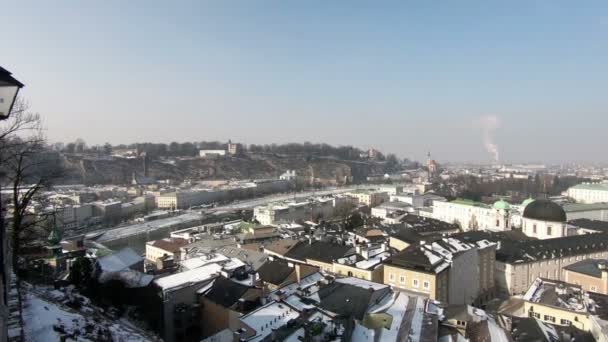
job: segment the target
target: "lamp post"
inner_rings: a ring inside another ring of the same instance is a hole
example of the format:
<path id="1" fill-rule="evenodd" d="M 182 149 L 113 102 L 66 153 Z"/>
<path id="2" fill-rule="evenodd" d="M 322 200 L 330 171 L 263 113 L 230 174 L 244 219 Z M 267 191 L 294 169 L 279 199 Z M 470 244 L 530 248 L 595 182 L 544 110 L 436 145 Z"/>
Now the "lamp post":
<path id="1" fill-rule="evenodd" d="M 7 306 L 8 300 L 8 291 L 9 281 L 7 269 L 8 265 L 8 254 L 7 252 L 8 246 L 6 238 L 4 220 L 4 208 L 1 195 L 2 181 L 4 174 L 0 170 L 0 279 L 0 284 L 2 293 L 0 300 L 0 319 L 3 323 L 0 323 L 0 340 L 6 340 L 7 332 L 7 326 L 8 310 Z M 12 74 L 4 68 L 0 67 L 0 122 L 8 119 L 14 105 L 18 92 L 24 85 L 12 76 Z"/>
<path id="2" fill-rule="evenodd" d="M 12 74 L 4 68 L 0 67 L 0 121 L 8 119 L 13 107 L 16 98 L 19 91 L 24 85 L 12 76 Z"/>

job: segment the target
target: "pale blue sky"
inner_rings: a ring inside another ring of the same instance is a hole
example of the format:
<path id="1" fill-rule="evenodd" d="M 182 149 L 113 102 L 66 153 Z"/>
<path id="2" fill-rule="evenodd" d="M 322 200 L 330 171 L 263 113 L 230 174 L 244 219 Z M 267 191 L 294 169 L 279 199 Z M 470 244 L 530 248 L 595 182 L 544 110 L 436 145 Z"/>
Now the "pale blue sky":
<path id="1" fill-rule="evenodd" d="M 246 143 L 299 142 L 307 141 L 375 148 L 422 160 L 428 149 L 440 160 L 491 161 L 491 155 L 484 150 L 478 119 L 492 114 L 502 121 L 494 136 L 505 161 L 606 160 L 608 115 L 608 1 L 397 1 L 393 2 L 345 1 L 18 1 L 2 4 L 0 63 L 28 86 L 23 93 L 45 118 L 50 141 L 70 141 L 82 136 L 88 143 L 152 141 L 234 140 Z"/>

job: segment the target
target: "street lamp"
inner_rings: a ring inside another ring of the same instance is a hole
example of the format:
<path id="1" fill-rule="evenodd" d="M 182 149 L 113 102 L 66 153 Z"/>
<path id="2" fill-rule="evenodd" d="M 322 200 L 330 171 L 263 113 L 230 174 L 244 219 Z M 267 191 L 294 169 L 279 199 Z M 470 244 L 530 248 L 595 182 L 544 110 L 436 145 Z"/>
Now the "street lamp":
<path id="1" fill-rule="evenodd" d="M 9 275 L 7 271 L 8 261 L 7 255 L 8 245 L 6 239 L 3 212 L 4 210 L 1 195 L 0 196 L 0 293 L 0 339 L 4 340 L 7 335 L 7 327 L 6 323 L 8 320 L 8 287 L 10 283 L 9 279 Z M 0 121 L 8 119 L 11 112 L 19 90 L 24 86 L 21 82 L 12 77 L 10 72 L 0 66 Z M 3 174 L 0 170 L 0 191 L 2 183 Z"/>
<path id="2" fill-rule="evenodd" d="M 10 72 L 0 66 L 0 121 L 8 119 L 14 104 L 16 98 L 19 91 L 24 85 L 16 79 L 12 77 Z"/>

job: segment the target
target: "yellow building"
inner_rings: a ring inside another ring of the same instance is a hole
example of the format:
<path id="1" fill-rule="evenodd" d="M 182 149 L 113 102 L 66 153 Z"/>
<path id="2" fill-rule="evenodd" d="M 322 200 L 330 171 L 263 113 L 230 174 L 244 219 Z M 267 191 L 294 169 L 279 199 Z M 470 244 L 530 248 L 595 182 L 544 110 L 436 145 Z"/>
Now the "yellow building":
<path id="1" fill-rule="evenodd" d="M 363 204 L 370 207 L 374 207 L 380 204 L 389 200 L 389 196 L 387 192 L 381 191 L 359 190 L 348 194 L 352 197 L 356 198 L 359 204 Z"/>
<path id="2" fill-rule="evenodd" d="M 416 251 L 407 251 L 409 253 L 397 255 L 384 262 L 383 275 L 383 283 L 399 289 L 420 293 L 426 295 L 432 299 L 444 302 L 448 302 L 448 282 L 449 264 L 444 262 L 434 265 L 428 262 L 422 251 L 416 248 Z"/>

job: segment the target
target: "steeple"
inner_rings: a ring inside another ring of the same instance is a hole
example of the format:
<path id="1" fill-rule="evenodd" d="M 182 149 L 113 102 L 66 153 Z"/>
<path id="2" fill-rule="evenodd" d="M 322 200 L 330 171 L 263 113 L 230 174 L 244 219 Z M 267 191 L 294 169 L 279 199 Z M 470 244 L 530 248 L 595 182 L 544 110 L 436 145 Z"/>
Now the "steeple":
<path id="1" fill-rule="evenodd" d="M 59 244 L 61 240 L 61 235 L 58 230 L 56 225 L 53 225 L 53 226 L 49 235 L 47 239 L 47 243 L 48 242 L 50 246 L 54 246 Z"/>

